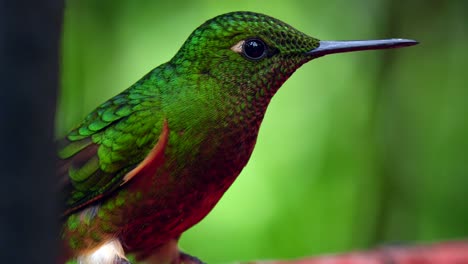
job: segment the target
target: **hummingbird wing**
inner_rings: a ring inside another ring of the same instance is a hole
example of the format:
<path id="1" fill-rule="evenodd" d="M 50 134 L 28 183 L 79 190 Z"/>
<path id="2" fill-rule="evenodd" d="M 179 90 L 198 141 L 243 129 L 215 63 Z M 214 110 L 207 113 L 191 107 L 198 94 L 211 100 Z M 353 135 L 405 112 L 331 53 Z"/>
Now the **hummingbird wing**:
<path id="1" fill-rule="evenodd" d="M 60 159 L 58 171 L 61 182 L 61 187 L 65 200 L 65 211 L 62 216 L 68 215 L 106 196 L 135 177 L 142 175 L 154 174 L 161 164 L 169 133 L 167 123 L 162 115 L 158 96 L 147 94 L 144 89 L 134 89 L 130 88 L 106 102 L 86 117 L 82 123 L 68 134 L 66 138 L 60 141 L 58 154 Z M 138 83 L 132 88 L 138 88 Z"/>

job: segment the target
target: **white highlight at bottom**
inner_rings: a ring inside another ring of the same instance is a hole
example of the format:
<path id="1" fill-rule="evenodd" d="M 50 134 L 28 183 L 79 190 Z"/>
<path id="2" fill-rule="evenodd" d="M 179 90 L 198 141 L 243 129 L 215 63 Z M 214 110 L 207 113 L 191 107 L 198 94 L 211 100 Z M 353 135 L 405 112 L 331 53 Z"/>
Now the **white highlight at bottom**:
<path id="1" fill-rule="evenodd" d="M 88 254 L 82 255 L 78 257 L 78 264 L 113 264 L 115 259 L 118 258 L 126 259 L 124 253 L 123 248 L 119 240 L 114 239 L 109 241 L 102 245 L 94 251 Z"/>

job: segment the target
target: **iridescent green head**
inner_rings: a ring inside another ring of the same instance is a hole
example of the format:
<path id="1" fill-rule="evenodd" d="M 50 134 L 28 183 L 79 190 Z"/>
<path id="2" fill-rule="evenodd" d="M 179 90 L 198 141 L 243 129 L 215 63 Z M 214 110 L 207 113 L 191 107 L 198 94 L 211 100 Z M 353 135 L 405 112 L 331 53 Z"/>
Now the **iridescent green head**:
<path id="1" fill-rule="evenodd" d="M 233 12 L 218 16 L 204 23 L 192 33 L 172 61 L 179 65 L 184 65 L 183 70 L 193 74 L 205 74 L 215 78 L 222 82 L 228 82 L 244 89 L 265 89 L 274 93 L 293 72 L 304 63 L 314 58 L 333 53 L 360 50 L 390 48 L 405 46 L 416 44 L 416 41 L 398 39 L 352 42 L 320 41 L 301 32 L 286 23 L 266 15 L 249 12 Z"/>
<path id="2" fill-rule="evenodd" d="M 219 80 L 250 88 L 257 85 L 267 88 L 272 88 L 277 83 L 278 88 L 285 79 L 290 75 L 303 63 L 310 59 L 304 53 L 319 46 L 319 41 L 306 35 L 287 24 L 274 18 L 260 14 L 248 12 L 234 12 L 218 16 L 204 23 L 192 33 L 174 59 L 179 61 L 190 61 L 188 70 L 192 73 L 208 74 Z"/>

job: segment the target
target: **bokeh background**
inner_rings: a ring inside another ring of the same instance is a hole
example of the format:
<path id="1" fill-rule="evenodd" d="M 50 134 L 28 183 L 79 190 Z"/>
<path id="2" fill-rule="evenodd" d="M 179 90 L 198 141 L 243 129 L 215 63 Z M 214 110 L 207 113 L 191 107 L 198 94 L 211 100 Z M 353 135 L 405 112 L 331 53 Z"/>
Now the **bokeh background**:
<path id="1" fill-rule="evenodd" d="M 97 105 L 128 87 L 151 69 L 170 59 L 193 30 L 207 19 L 229 11 L 246 10 L 264 13 L 278 18 L 313 36 L 323 39 L 365 39 L 403 37 L 419 40 L 422 44 L 407 49 L 340 54 L 321 58 L 303 66 L 284 85 L 273 99 L 265 117 L 252 158 L 240 176 L 209 216 L 182 237 L 181 244 L 183 249 L 210 263 L 220 263 L 241 260 L 291 258 L 315 254 L 362 249 L 384 244 L 468 238 L 468 25 L 468 1 L 341 0 L 315 1 L 306 0 L 232 1 L 199 0 L 187 1 L 123 0 L 68 0 L 63 31 L 62 89 L 57 114 L 57 136 L 62 135 Z"/>

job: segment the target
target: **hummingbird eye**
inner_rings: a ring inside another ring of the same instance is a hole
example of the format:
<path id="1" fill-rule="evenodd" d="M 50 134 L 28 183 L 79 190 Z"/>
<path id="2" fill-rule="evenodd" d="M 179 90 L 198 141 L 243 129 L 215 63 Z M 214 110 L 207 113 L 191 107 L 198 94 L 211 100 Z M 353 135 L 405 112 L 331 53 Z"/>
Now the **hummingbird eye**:
<path id="1" fill-rule="evenodd" d="M 262 58 L 266 55 L 266 46 L 264 42 L 262 40 L 258 39 L 249 39 L 244 42 L 242 51 L 244 56 L 250 59 L 257 60 L 261 59 Z"/>

